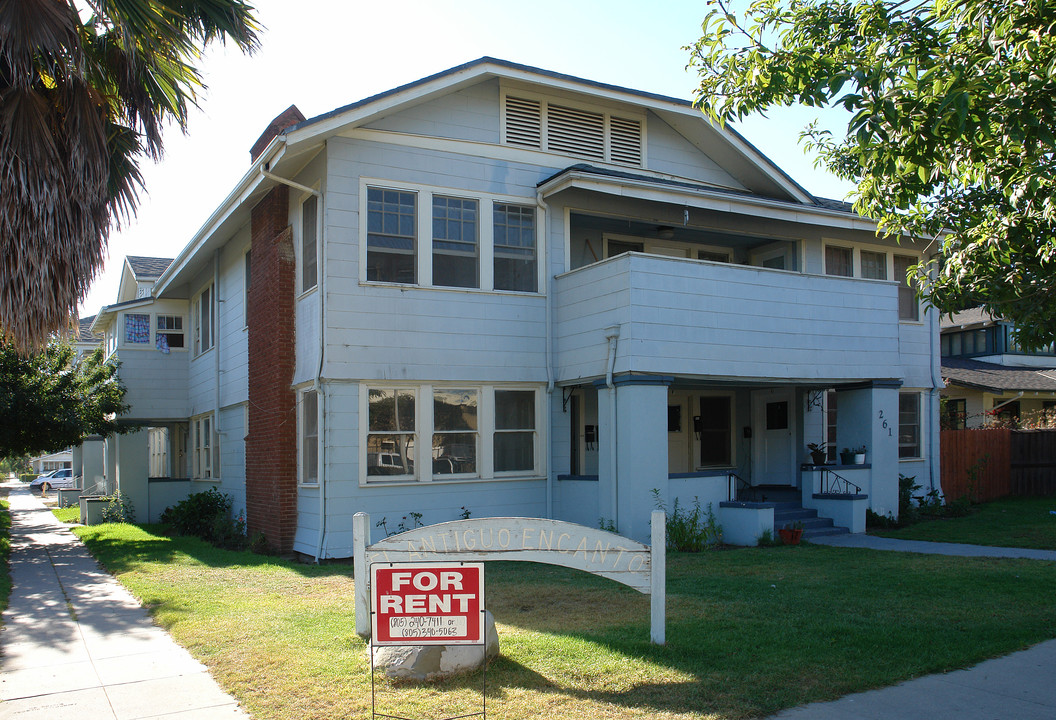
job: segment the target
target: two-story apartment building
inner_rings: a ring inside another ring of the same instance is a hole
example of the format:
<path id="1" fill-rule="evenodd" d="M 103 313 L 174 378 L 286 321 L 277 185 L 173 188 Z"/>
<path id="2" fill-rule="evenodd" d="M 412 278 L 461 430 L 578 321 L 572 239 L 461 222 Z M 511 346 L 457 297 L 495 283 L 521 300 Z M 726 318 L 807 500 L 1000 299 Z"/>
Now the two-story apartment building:
<path id="1" fill-rule="evenodd" d="M 802 468 L 810 441 L 867 448 L 866 465 L 837 470 L 856 484 L 875 512 L 896 513 L 899 472 L 937 484 L 938 324 L 905 283 L 905 269 L 920 258 L 918 246 L 878 239 L 874 224 L 853 214 L 845 204 L 814 198 L 730 128 L 713 126 L 688 102 L 485 58 L 306 120 L 291 107 L 254 146 L 250 168 L 150 291 L 152 332 L 162 315 L 183 313 L 183 347 L 164 358 L 179 370 L 135 378 L 119 341 L 134 417 L 160 427 L 184 427 L 190 488 L 219 484 L 275 548 L 321 558 L 352 555 L 352 515 L 363 510 L 392 527 L 413 510 L 426 524 L 471 516 L 528 515 L 613 525 L 629 537 L 645 539 L 655 499 L 720 503 L 739 485 L 802 488 L 819 474 Z M 119 315 L 139 308 L 119 304 L 100 313 L 121 327 Z M 171 458 L 182 441 L 170 434 Z"/>
<path id="2" fill-rule="evenodd" d="M 977 308 L 942 317 L 940 345 L 942 374 L 945 386 L 941 393 L 944 403 L 944 423 L 950 429 L 974 428 L 984 426 L 989 418 L 1023 418 L 1056 408 L 1056 347 L 1052 344 L 1038 348 L 1025 348 L 1016 340 L 1013 324 Z"/>

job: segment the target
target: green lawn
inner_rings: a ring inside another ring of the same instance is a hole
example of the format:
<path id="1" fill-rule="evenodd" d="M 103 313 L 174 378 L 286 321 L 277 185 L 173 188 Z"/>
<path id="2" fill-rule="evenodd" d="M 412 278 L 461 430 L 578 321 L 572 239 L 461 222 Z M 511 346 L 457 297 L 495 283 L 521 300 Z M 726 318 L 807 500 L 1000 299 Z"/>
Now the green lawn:
<path id="1" fill-rule="evenodd" d="M 65 523 L 80 523 L 80 511 L 79 504 L 64 508 L 52 508 L 52 511 L 56 518 Z"/>
<path id="2" fill-rule="evenodd" d="M 503 718 L 739 718 L 765 716 L 787 707 L 896 683 L 914 676 L 964 667 L 1056 636 L 1056 564 L 1037 561 L 941 557 L 806 545 L 668 555 L 668 645 L 649 644 L 649 598 L 609 581 L 561 568 L 513 563 L 487 564 L 487 603 L 498 622 L 503 655 L 488 671 L 488 709 Z M 165 537 L 131 525 L 102 525 L 75 529 L 95 556 L 146 604 L 161 625 L 203 662 L 258 720 L 363 717 L 370 713 L 370 682 L 363 642 L 354 634 L 353 583 L 348 565 L 300 565 L 246 553 L 219 550 L 193 539 Z M 408 717 L 434 717 L 479 711 L 479 675 L 434 685 L 395 684 L 378 678 L 380 712 Z"/>
<path id="3" fill-rule="evenodd" d="M 903 539 L 976 544 L 981 545 L 1056 550 L 1056 516 L 1050 513 L 1056 510 L 1056 497 L 1044 498 L 1007 498 L 975 506 L 970 515 L 958 518 L 943 518 L 925 521 L 907 527 L 894 530 L 870 530 L 872 534 Z"/>

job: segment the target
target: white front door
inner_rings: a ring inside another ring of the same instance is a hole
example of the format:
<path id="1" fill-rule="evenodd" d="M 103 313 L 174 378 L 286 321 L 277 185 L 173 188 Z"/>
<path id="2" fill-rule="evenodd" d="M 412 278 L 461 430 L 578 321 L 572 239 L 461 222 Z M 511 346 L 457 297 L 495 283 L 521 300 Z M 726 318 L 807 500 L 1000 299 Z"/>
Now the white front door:
<path id="1" fill-rule="evenodd" d="M 795 427 L 794 394 L 791 389 L 758 390 L 752 394 L 753 464 L 751 475 L 752 485 L 783 485 L 796 486 L 796 456 L 794 444 Z"/>

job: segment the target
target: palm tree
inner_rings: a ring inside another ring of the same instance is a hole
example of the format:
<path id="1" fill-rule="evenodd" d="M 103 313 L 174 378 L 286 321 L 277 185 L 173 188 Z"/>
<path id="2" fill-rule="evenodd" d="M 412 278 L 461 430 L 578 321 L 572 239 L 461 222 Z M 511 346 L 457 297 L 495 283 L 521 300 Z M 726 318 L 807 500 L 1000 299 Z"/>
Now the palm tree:
<path id="1" fill-rule="evenodd" d="M 258 48 L 257 26 L 252 7 L 241 0 L 0 0 L 0 336 L 24 352 L 41 347 L 52 334 L 70 325 L 78 305 L 104 261 L 109 230 L 134 215 L 142 180 L 137 164 L 144 155 L 156 161 L 162 153 L 162 127 L 172 121 L 185 132 L 188 112 L 204 85 L 194 63 L 211 41 L 233 42 L 246 53 Z"/>

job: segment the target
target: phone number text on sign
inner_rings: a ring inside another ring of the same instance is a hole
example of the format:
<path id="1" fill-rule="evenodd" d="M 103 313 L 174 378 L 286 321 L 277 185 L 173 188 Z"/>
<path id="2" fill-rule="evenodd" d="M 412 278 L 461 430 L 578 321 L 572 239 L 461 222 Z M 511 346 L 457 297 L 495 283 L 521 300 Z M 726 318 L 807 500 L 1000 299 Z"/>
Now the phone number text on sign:
<path id="1" fill-rule="evenodd" d="M 483 563 L 376 563 L 371 566 L 372 634 L 375 645 L 426 644 L 479 644 L 483 637 Z"/>

